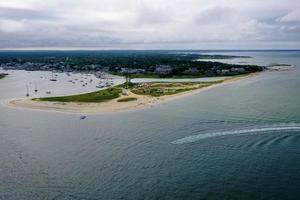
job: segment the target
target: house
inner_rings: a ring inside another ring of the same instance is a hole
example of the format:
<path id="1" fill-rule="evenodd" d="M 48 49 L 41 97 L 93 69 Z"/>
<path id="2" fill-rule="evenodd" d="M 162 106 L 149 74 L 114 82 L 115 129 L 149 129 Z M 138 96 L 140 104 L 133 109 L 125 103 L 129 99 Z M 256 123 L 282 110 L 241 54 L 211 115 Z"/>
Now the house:
<path id="1" fill-rule="evenodd" d="M 222 69 L 221 72 L 222 74 L 226 74 L 230 73 L 230 69 Z"/>
<path id="2" fill-rule="evenodd" d="M 128 90 L 124 88 L 122 90 L 122 95 L 123 95 L 127 96 L 128 94 Z"/>
<path id="3" fill-rule="evenodd" d="M 172 67 L 169 65 L 160 65 L 156 67 L 155 72 L 162 75 L 167 75 L 172 73 Z"/>
<path id="4" fill-rule="evenodd" d="M 231 68 L 230 71 L 233 72 L 241 72 L 239 73 L 244 72 L 245 72 L 245 69 L 243 68 Z"/>
<path id="5" fill-rule="evenodd" d="M 186 70 L 183 72 L 186 74 L 194 74 L 199 73 L 199 70 L 196 68 L 190 68 Z"/>
<path id="6" fill-rule="evenodd" d="M 124 74 L 128 73 L 126 74 L 132 74 L 145 73 L 145 69 L 135 69 L 125 68 L 121 68 L 121 71 L 120 72 Z"/>

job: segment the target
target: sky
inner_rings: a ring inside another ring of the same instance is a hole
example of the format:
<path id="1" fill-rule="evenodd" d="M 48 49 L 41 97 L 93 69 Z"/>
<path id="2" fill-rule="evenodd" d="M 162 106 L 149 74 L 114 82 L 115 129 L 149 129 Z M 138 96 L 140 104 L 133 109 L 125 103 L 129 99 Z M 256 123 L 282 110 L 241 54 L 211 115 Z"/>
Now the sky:
<path id="1" fill-rule="evenodd" d="M 300 49 L 300 0 L 295 0 L 0 0 L 0 49 Z"/>

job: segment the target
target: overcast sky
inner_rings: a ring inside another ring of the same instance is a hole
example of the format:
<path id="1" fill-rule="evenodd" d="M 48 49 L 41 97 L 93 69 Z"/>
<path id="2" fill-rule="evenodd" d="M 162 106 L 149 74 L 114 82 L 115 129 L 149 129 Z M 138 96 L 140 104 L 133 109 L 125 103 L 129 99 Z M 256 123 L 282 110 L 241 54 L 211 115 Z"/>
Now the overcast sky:
<path id="1" fill-rule="evenodd" d="M 30 49 L 181 49 L 256 49 L 279 48 L 300 48 L 300 0 L 0 0 L 0 48 L 5 49 L 25 48 Z"/>

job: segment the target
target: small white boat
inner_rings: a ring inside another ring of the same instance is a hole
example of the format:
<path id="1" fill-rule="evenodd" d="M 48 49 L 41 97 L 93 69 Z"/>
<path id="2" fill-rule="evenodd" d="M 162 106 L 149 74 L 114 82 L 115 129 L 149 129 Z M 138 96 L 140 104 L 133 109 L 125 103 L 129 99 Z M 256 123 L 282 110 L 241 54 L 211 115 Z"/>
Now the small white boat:
<path id="1" fill-rule="evenodd" d="M 98 88 L 102 88 L 106 87 L 106 86 L 103 82 L 102 84 L 98 84 Z"/>

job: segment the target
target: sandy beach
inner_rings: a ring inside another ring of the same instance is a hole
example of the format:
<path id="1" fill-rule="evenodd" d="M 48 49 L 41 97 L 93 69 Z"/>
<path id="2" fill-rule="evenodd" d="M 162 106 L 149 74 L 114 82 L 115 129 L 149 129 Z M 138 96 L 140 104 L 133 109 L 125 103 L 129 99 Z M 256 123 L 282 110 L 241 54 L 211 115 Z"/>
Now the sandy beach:
<path id="1" fill-rule="evenodd" d="M 48 111 L 65 112 L 70 113 L 84 113 L 88 114 L 95 113 L 104 113 L 119 112 L 140 109 L 152 107 L 158 104 L 192 95 L 221 86 L 229 84 L 234 84 L 244 79 L 250 78 L 257 75 L 262 72 L 258 72 L 244 76 L 232 77 L 225 79 L 222 83 L 216 84 L 210 86 L 197 89 L 190 91 L 179 93 L 172 95 L 168 95 L 157 97 L 137 95 L 130 92 L 127 96 L 122 96 L 122 97 L 105 102 L 99 103 L 71 103 L 53 102 L 37 101 L 29 99 L 15 99 L 10 101 L 5 104 L 12 108 L 22 108 L 39 110 Z M 138 99 L 134 101 L 124 102 L 119 102 L 117 100 L 126 97 L 134 97 Z"/>

